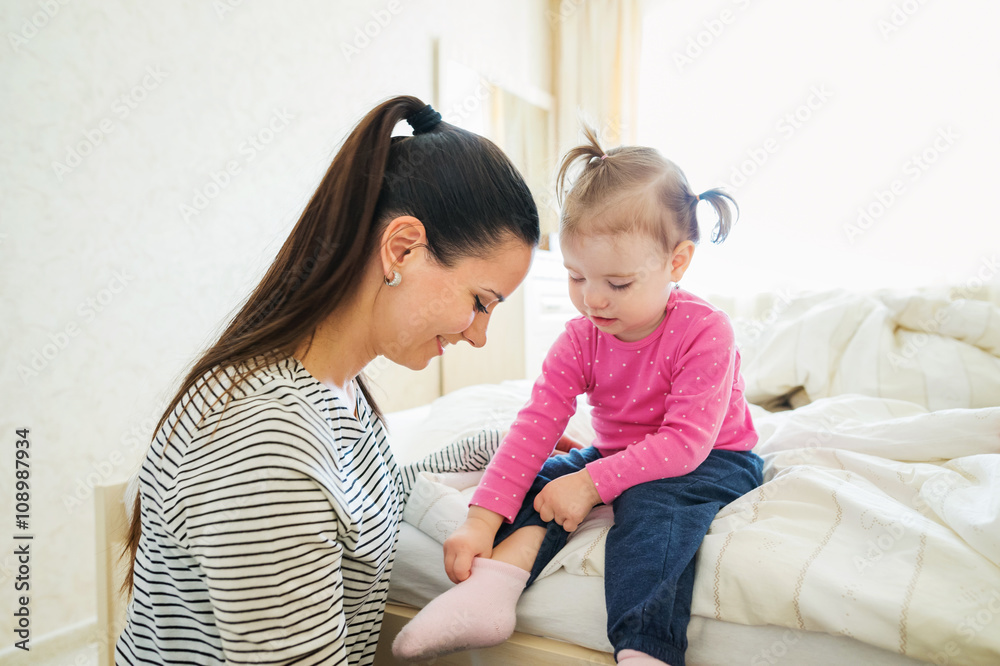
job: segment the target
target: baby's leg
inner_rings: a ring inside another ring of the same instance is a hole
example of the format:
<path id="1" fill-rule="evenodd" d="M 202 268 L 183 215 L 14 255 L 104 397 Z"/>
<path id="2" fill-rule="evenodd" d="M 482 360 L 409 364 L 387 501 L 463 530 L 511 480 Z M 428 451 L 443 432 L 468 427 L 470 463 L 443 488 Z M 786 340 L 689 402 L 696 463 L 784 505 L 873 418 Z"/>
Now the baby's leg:
<path id="1" fill-rule="evenodd" d="M 589 463 L 602 457 L 595 447 L 591 446 L 580 449 L 573 449 L 566 453 L 549 457 L 542 466 L 535 480 L 525 495 L 521 508 L 512 523 L 502 523 L 495 537 L 492 559 L 513 564 L 534 574 L 529 580 L 529 585 L 545 566 L 565 544 L 569 534 L 555 522 L 544 522 L 534 508 L 534 501 L 539 492 L 552 480 L 581 470 Z"/>
<path id="2" fill-rule="evenodd" d="M 537 525 L 528 525 L 517 530 L 493 549 L 491 559 L 513 565 L 530 573 L 535 562 L 540 548 L 547 531 L 546 527 Z"/>
<path id="3" fill-rule="evenodd" d="M 608 613 L 608 636 L 621 663 L 649 664 L 662 663 L 683 666 L 694 581 L 696 553 L 717 512 L 761 483 L 758 458 L 750 453 L 733 451 L 713 451 L 705 462 L 689 474 L 640 484 L 629 488 L 614 501 L 615 524 L 607 535 L 606 550 L 605 593 Z"/>
<path id="4" fill-rule="evenodd" d="M 394 656 L 404 659 L 425 659 L 455 651 L 497 645 L 508 639 L 514 630 L 516 619 L 515 609 L 522 590 L 533 581 L 531 571 L 537 575 L 565 543 L 568 535 L 557 523 L 544 523 L 533 509 L 534 496 L 552 479 L 576 471 L 601 455 L 591 448 L 553 457 L 547 460 L 524 500 L 522 507 L 512 523 L 502 525 L 497 534 L 490 559 L 474 558 L 469 578 L 434 599 L 411 620 L 397 636 L 393 644 Z"/>

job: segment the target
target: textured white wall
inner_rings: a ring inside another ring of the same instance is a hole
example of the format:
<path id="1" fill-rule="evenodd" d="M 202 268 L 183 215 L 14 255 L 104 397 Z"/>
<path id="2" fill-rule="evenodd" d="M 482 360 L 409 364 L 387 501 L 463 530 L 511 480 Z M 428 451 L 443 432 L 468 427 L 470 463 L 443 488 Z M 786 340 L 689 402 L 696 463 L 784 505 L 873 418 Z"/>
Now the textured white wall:
<path id="1" fill-rule="evenodd" d="M 549 32 L 541 0 L 477 3 L 414 1 L 256 3 L 221 0 L 214 2 L 131 3 L 118 0 L 16 0 L 0 5 L 0 81 L 0 269 L 4 309 L 0 331 L 0 443 L 0 525 L 0 607 L 10 608 L 15 568 L 12 489 L 15 428 L 30 427 L 33 556 L 31 574 L 32 634 L 36 639 L 94 615 L 92 484 L 129 475 L 139 461 L 155 423 L 186 367 L 253 287 L 283 241 L 347 131 L 375 103 L 393 94 L 410 93 L 431 101 L 433 37 L 465 43 L 475 56 L 509 77 L 549 89 Z M 13 644 L 12 622 L 0 622 L 0 650 Z M 357 34 L 367 26 L 372 35 L 365 46 Z"/>

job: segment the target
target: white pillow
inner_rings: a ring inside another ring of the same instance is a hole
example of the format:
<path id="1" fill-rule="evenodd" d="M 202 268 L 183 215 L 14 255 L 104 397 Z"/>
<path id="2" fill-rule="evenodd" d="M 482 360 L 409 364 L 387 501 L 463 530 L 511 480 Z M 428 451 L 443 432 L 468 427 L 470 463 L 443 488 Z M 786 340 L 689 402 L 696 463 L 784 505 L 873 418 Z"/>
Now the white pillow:
<path id="1" fill-rule="evenodd" d="M 529 399 L 533 380 L 514 380 L 495 384 L 482 384 L 459 389 L 437 399 L 425 406 L 387 414 L 386 419 L 390 437 L 390 445 L 399 465 L 406 465 L 419 460 L 453 442 L 476 434 L 486 428 L 508 429 L 519 411 Z M 591 409 L 584 396 L 580 397 L 576 413 L 569 423 L 565 434 L 587 447 L 595 436 L 590 420 Z"/>

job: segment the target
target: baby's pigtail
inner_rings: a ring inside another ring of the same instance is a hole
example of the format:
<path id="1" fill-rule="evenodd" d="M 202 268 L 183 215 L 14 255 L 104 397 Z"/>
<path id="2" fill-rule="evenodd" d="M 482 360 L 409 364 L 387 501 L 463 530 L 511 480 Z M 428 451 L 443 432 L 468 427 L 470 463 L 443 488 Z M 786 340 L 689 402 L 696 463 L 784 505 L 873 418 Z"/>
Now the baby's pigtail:
<path id="1" fill-rule="evenodd" d="M 571 149 L 563 156 L 557 176 L 556 185 L 557 202 L 561 207 L 564 202 L 565 197 L 569 190 L 568 183 L 570 179 L 570 172 L 578 162 L 582 162 L 582 172 L 586 172 L 588 167 L 596 168 L 602 165 L 604 161 L 608 156 L 600 145 L 595 131 L 587 125 L 583 125 L 583 130 L 586 142 Z"/>
<path id="2" fill-rule="evenodd" d="M 723 242 L 728 235 L 733 225 L 739 217 L 739 208 L 734 199 L 728 194 L 718 189 L 711 189 L 692 199 L 692 209 L 696 208 L 698 201 L 703 200 L 711 204 L 718 217 L 718 221 L 711 239 L 712 242 L 718 244 Z"/>

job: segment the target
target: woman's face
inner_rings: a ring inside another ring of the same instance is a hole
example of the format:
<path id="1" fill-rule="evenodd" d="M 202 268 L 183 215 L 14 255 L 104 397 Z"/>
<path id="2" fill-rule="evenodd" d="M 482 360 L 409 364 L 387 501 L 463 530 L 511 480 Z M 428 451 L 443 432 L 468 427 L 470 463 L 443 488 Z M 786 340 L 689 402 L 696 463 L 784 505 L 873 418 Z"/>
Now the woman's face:
<path id="1" fill-rule="evenodd" d="M 450 268 L 437 264 L 426 247 L 414 247 L 396 268 L 402 276 L 401 283 L 393 287 L 381 286 L 381 295 L 387 307 L 379 331 L 379 354 L 399 364 L 414 370 L 424 369 L 434 357 L 443 353 L 448 345 L 465 341 L 477 348 L 485 345 L 489 320 L 493 311 L 525 278 L 531 263 L 534 248 L 518 240 L 511 240 L 485 258 L 470 257 L 459 260 Z"/>

